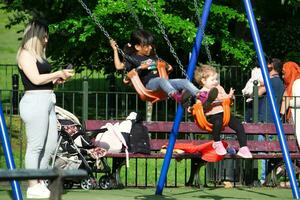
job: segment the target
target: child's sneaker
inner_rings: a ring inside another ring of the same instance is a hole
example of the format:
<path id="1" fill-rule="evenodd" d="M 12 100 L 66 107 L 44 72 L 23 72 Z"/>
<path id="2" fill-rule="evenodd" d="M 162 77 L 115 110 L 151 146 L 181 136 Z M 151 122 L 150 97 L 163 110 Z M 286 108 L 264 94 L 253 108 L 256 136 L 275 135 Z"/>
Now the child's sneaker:
<path id="1" fill-rule="evenodd" d="M 224 144 L 220 141 L 216 142 L 215 141 L 212 145 L 212 146 L 215 150 L 217 154 L 222 156 L 227 154 L 227 152 L 223 145 Z"/>
<path id="2" fill-rule="evenodd" d="M 252 158 L 252 155 L 248 147 L 246 146 L 242 147 L 241 147 L 238 152 L 237 155 L 243 158 Z"/>
<path id="3" fill-rule="evenodd" d="M 195 103 L 193 102 L 192 101 L 192 97 L 193 97 L 191 93 L 188 91 L 182 91 L 182 96 L 181 103 L 184 108 L 188 108 L 188 107 L 193 105 Z"/>
<path id="4" fill-rule="evenodd" d="M 50 192 L 44 185 L 40 184 L 37 184 L 31 187 L 28 187 L 27 192 L 27 198 L 30 199 L 48 199 L 50 196 Z"/>
<path id="5" fill-rule="evenodd" d="M 200 100 L 203 105 L 207 99 L 208 95 L 208 92 L 206 91 L 201 91 L 196 95 L 196 99 Z"/>
<path id="6" fill-rule="evenodd" d="M 208 92 L 207 97 L 206 101 L 201 94 L 197 95 L 200 97 L 196 97 L 202 102 L 204 111 L 208 110 L 208 109 L 211 105 L 213 101 L 217 98 L 218 94 L 218 90 L 217 88 L 213 88 Z"/>
<path id="7" fill-rule="evenodd" d="M 181 103 L 182 99 L 182 94 L 178 92 L 174 92 L 170 94 L 170 97 L 174 99 L 177 103 Z"/>

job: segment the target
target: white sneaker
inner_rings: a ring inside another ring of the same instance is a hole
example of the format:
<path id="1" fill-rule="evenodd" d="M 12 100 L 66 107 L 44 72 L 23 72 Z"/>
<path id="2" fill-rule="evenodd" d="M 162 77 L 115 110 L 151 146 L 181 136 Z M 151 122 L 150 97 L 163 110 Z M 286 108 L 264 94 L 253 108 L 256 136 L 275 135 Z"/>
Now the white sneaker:
<path id="1" fill-rule="evenodd" d="M 248 147 L 246 146 L 244 146 L 240 148 L 237 154 L 239 156 L 243 158 L 252 158 L 253 157 Z"/>
<path id="2" fill-rule="evenodd" d="M 37 184 L 35 185 L 27 188 L 27 198 L 30 199 L 46 199 L 50 197 L 50 192 L 46 187 L 41 184 Z"/>
<path id="3" fill-rule="evenodd" d="M 45 181 L 40 180 L 39 184 L 40 184 L 42 189 L 43 189 L 44 192 L 50 193 L 50 189 L 49 191 L 48 186 L 45 182 Z"/>
<path id="4" fill-rule="evenodd" d="M 224 146 L 223 147 L 223 143 L 220 141 L 216 141 L 218 142 L 213 142 L 212 146 L 215 150 L 217 154 L 222 156 L 227 154 L 227 152 Z"/>

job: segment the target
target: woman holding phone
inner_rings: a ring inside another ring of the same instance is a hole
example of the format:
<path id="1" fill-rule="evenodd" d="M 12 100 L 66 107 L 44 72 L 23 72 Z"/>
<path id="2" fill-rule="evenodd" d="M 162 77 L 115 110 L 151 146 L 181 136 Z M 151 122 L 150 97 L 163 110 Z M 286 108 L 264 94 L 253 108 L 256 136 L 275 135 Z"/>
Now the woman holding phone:
<path id="1" fill-rule="evenodd" d="M 54 84 L 62 83 L 74 75 L 73 70 L 67 69 L 51 72 L 51 65 L 47 62 L 45 54 L 46 46 L 48 42 L 48 28 L 46 24 L 41 21 L 32 21 L 25 29 L 20 47 L 17 54 L 17 60 L 19 71 L 24 87 L 25 93 L 20 102 L 20 115 L 25 124 L 27 141 L 25 160 L 25 169 L 44 169 L 48 168 L 51 154 L 54 152 L 57 142 L 58 132 L 57 134 L 56 117 L 54 109 L 56 100 L 53 90 Z M 50 192 L 42 180 L 30 180 L 27 192 L 27 198 L 50 198 Z"/>

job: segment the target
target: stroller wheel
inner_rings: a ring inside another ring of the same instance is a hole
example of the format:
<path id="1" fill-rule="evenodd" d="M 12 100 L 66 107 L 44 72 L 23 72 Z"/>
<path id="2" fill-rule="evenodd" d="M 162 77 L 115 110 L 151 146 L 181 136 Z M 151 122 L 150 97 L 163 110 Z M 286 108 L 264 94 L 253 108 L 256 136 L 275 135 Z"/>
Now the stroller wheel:
<path id="1" fill-rule="evenodd" d="M 50 184 L 50 180 L 44 180 L 44 184 L 48 187 Z"/>
<path id="2" fill-rule="evenodd" d="M 90 190 L 96 188 L 95 180 L 92 178 L 86 178 L 88 179 L 83 179 L 80 184 L 81 188 L 85 190 Z"/>
<path id="3" fill-rule="evenodd" d="M 111 189 L 112 187 L 112 182 L 111 177 L 107 175 L 103 175 L 103 176 L 99 178 L 99 186 L 100 188 L 105 190 L 107 189 Z"/>
<path id="4" fill-rule="evenodd" d="M 74 185 L 72 181 L 64 181 L 63 186 L 64 189 L 71 189 L 73 186 Z"/>

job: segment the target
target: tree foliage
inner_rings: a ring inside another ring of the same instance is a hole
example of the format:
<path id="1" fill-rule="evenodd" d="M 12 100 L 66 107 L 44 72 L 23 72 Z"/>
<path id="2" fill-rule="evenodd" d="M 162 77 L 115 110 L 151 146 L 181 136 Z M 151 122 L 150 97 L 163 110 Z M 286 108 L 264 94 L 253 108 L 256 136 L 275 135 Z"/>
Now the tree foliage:
<path id="1" fill-rule="evenodd" d="M 103 69 L 107 72 L 114 71 L 112 59 L 112 51 L 108 39 L 81 6 L 77 0 L 10 0 L 3 9 L 11 11 L 16 11 L 14 15 L 10 16 L 8 27 L 15 24 L 26 22 L 32 18 L 43 18 L 47 20 L 50 26 L 50 40 L 47 54 L 56 65 L 71 63 L 78 66 L 84 66 L 98 70 Z M 255 52 L 242 1 L 221 0 L 213 2 L 205 33 L 204 43 L 208 46 L 214 62 L 223 65 L 240 65 L 245 68 L 250 67 L 255 57 Z M 132 14 L 133 11 L 142 23 L 144 28 L 154 33 L 159 56 L 171 63 L 176 65 L 153 14 L 146 0 L 99 0 L 89 1 L 84 1 L 113 39 L 115 39 L 121 48 L 127 43 L 131 32 L 137 28 L 137 23 Z M 279 0 L 271 2 L 275 5 L 270 7 L 270 1 L 254 1 L 253 5 L 264 49 L 268 55 L 276 56 L 282 59 L 300 59 L 299 52 L 300 46 L 299 42 L 300 34 L 298 4 L 298 0 L 290 0 L 282 5 Z M 151 2 L 156 11 L 158 16 L 162 23 L 170 40 L 183 63 L 187 65 L 188 55 L 192 48 L 197 29 L 198 21 L 193 0 L 157 0 Z M 198 61 L 204 63 L 208 60 L 203 46 Z M 200 0 L 199 5 L 199 12 L 202 13 L 204 1 Z M 128 6 L 127 1 L 131 2 L 133 10 Z"/>

